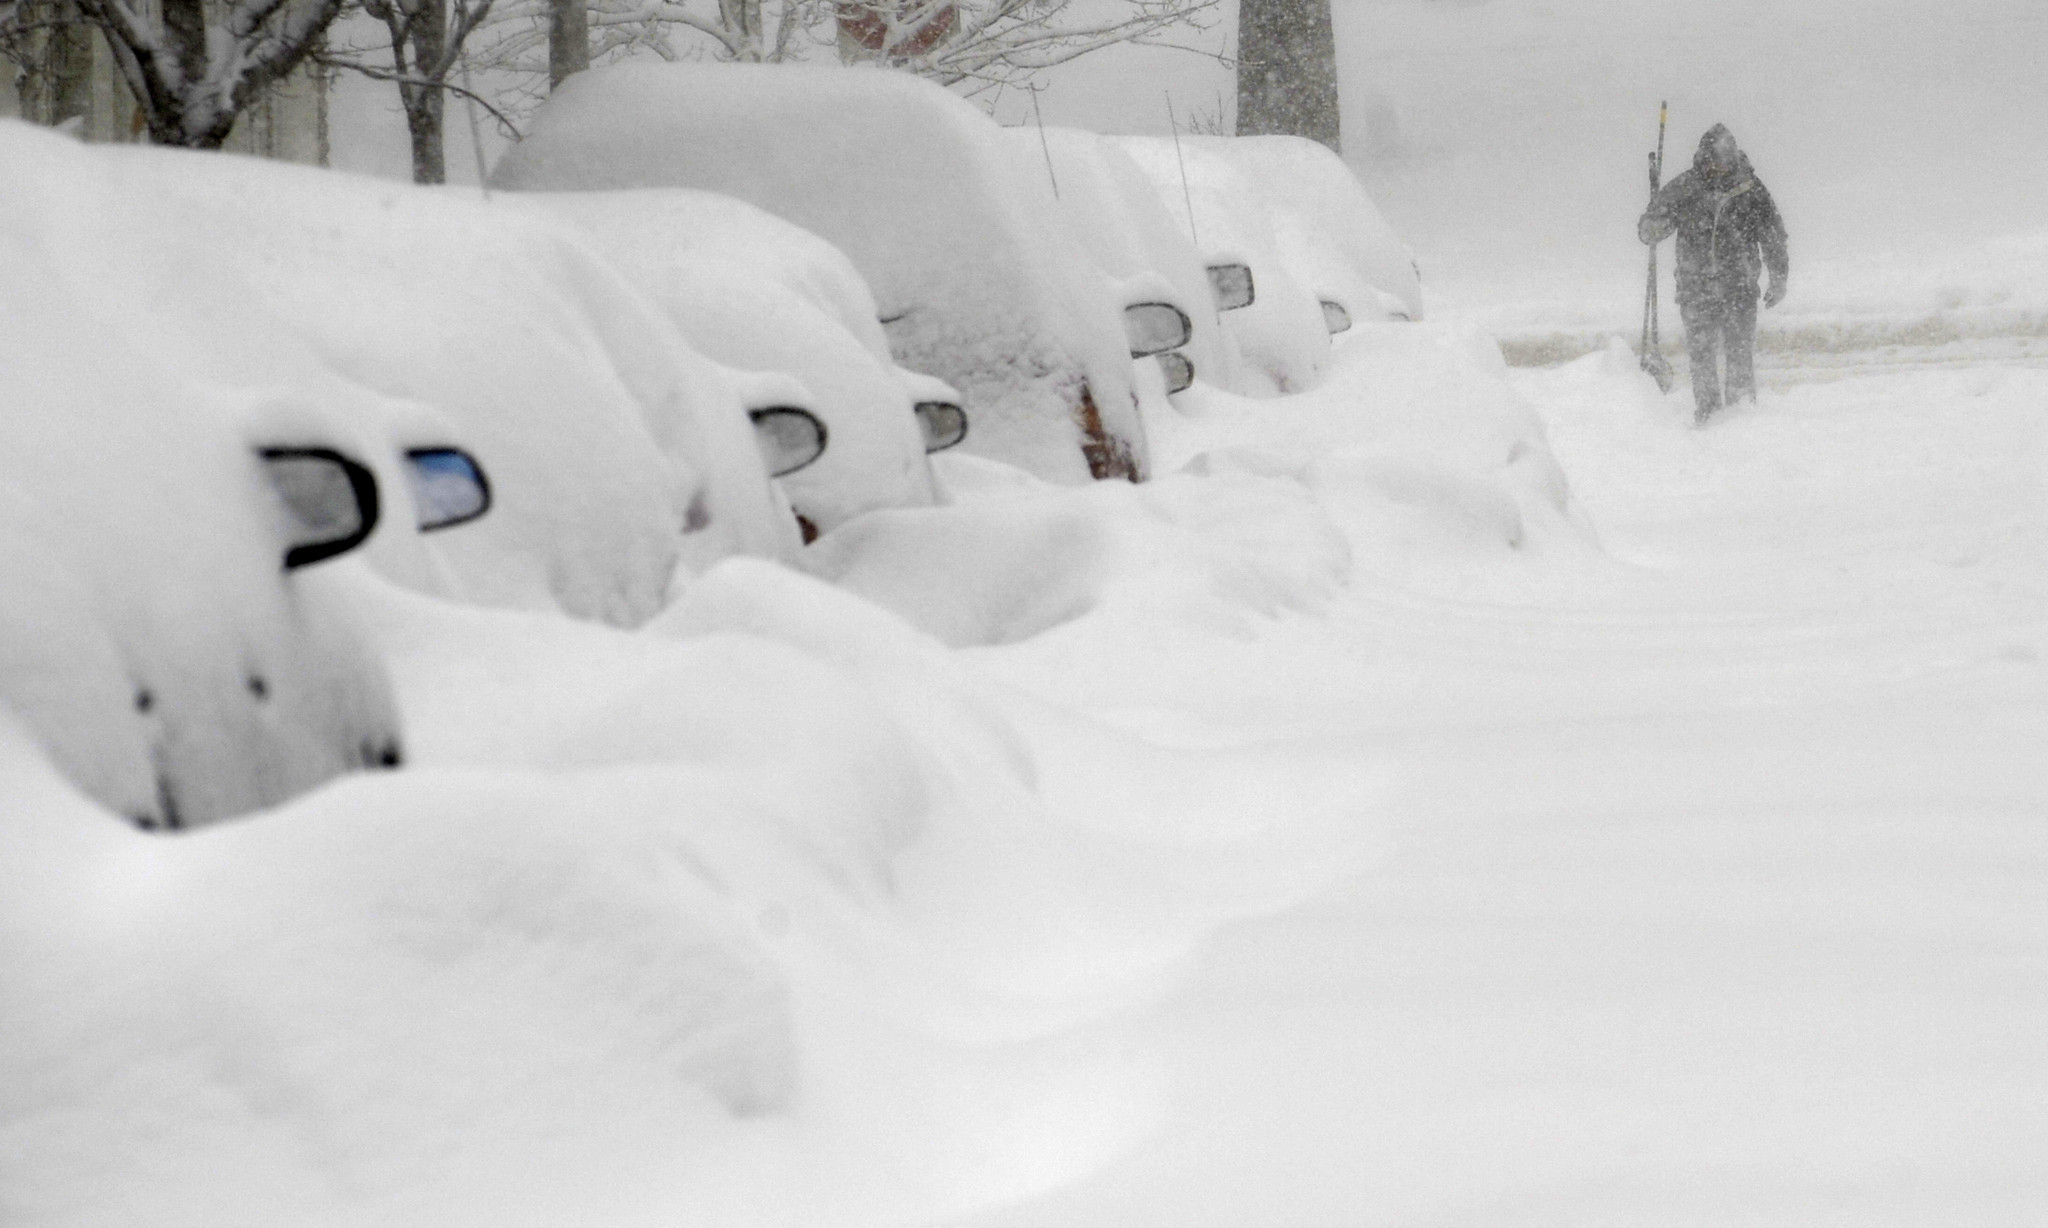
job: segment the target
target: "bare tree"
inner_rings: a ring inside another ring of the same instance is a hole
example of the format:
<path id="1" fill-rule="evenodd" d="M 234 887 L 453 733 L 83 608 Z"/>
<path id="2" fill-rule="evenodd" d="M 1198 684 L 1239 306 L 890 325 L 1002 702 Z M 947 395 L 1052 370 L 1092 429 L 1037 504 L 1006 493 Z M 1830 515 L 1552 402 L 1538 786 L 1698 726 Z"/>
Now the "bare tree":
<path id="1" fill-rule="evenodd" d="M 591 57 L 597 63 L 648 52 L 670 60 L 704 58 L 743 62 L 784 62 L 825 54 L 849 61 L 877 62 L 923 75 L 970 93 L 1024 83 L 1040 71 L 1123 42 L 1176 46 L 1173 36 L 1207 29 L 1222 0 L 827 0 L 590 0 Z M 476 65 L 514 70 L 533 83 L 523 88 L 526 99 L 538 100 L 550 0 L 500 0 L 491 18 L 488 50 L 479 50 Z"/>
<path id="2" fill-rule="evenodd" d="M 842 58 L 874 60 L 925 75 L 948 85 L 966 85 L 970 94 L 983 89 L 1023 84 L 1044 70 L 1119 43 L 1162 44 L 1171 31 L 1206 29 L 1219 0 L 1126 0 L 1110 9 L 1087 8 L 1088 19 L 1074 20 L 1078 6 L 1070 0 L 838 0 L 835 9 Z"/>
<path id="3" fill-rule="evenodd" d="M 13 66 L 21 117 L 36 123 L 52 126 L 83 117 L 89 106 L 93 29 L 70 0 L 0 0 L 0 60 Z"/>
<path id="4" fill-rule="evenodd" d="M 444 122 L 446 94 L 459 91 L 447 80 L 462 58 L 465 42 L 490 13 L 494 0 L 435 0 L 356 0 L 363 11 L 383 23 L 388 33 L 391 67 L 387 70 L 363 58 L 375 53 L 376 48 L 346 47 L 317 55 L 321 63 L 397 84 L 408 127 L 414 182 L 428 184 L 445 183 Z"/>
<path id="5" fill-rule="evenodd" d="M 79 16 L 103 33 L 120 77 L 134 95 L 150 139 L 159 144 L 217 150 L 227 138 L 237 116 L 255 102 L 264 89 L 288 74 L 319 47 L 326 30 L 341 10 L 344 0 L 229 0 L 224 4 L 195 0 L 74 0 Z"/>
<path id="6" fill-rule="evenodd" d="M 1330 0 L 1239 0 L 1237 133 L 1241 135 L 1288 134 L 1315 139 L 1338 152 L 1340 135 L 1337 77 Z"/>
<path id="7" fill-rule="evenodd" d="M 548 0 L 549 88 L 553 89 L 569 76 L 589 68 L 591 62 L 589 34 L 589 0 Z"/>

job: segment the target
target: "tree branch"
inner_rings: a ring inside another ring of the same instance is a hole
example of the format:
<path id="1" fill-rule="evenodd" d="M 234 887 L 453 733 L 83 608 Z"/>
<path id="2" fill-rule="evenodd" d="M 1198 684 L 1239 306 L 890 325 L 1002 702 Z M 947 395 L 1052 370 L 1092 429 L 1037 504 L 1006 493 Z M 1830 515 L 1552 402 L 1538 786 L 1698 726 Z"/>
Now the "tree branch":
<path id="1" fill-rule="evenodd" d="M 523 134 L 515 123 L 489 99 L 480 94 L 443 80 L 385 69 L 376 66 L 323 53 L 309 57 L 315 62 L 327 67 L 354 71 L 372 79 L 416 87 L 442 90 L 477 102 L 490 112 L 509 138 L 515 140 L 523 139 Z"/>

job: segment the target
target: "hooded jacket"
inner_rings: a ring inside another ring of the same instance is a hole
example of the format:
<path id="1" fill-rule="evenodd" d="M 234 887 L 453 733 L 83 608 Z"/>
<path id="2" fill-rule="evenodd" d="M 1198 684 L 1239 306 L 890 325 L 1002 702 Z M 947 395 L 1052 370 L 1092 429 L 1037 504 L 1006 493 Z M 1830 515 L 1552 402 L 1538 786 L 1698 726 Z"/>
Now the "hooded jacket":
<path id="1" fill-rule="evenodd" d="M 1787 278 L 1789 267 L 1786 230 L 1771 195 L 1753 173 L 1747 156 L 1738 152 L 1736 168 L 1725 174 L 1716 167 L 1712 152 L 1713 144 L 1729 130 L 1717 123 L 1702 136 L 1691 167 L 1658 190 L 1639 222 L 1639 238 L 1648 245 L 1677 234 L 1677 289 L 1680 302 L 1757 296 L 1760 270 L 1768 267 L 1775 282 Z"/>

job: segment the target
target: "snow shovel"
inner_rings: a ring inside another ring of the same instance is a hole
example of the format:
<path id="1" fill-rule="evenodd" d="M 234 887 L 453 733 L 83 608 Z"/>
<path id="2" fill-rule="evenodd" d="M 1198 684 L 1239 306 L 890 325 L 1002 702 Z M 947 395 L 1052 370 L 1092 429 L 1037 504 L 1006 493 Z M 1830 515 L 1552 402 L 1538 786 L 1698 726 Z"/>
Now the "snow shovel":
<path id="1" fill-rule="evenodd" d="M 1652 376 L 1663 393 L 1669 393 L 1675 384 L 1675 376 L 1672 368 L 1661 352 L 1659 336 L 1658 303 L 1657 245 L 1652 243 L 1649 247 L 1647 284 L 1642 339 L 1639 347 L 1641 368 Z M 1661 184 L 1661 171 L 1668 104 L 1660 103 L 1658 149 L 1649 156 L 1649 177 L 1653 199 Z"/>

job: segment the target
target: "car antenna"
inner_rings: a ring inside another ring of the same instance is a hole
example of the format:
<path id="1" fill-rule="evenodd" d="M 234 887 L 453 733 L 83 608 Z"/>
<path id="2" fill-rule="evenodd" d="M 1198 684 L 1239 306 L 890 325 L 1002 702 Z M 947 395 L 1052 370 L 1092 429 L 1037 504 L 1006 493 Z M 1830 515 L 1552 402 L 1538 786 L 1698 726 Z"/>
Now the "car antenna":
<path id="1" fill-rule="evenodd" d="M 1060 196 L 1054 171 L 1039 105 L 1039 94 L 1040 86 L 1034 82 L 1029 87 L 1032 98 L 1034 114 L 1041 142 L 1041 147 L 1048 170 L 1049 179 L 1056 199 Z"/>
<path id="2" fill-rule="evenodd" d="M 463 82 L 463 90 L 469 130 L 477 169 L 479 186 L 485 201 L 490 198 L 484 156 L 481 148 L 480 127 L 477 114 L 475 97 L 470 77 L 469 63 L 466 49 L 458 53 Z"/>
<path id="3" fill-rule="evenodd" d="M 1178 126 L 1172 108 L 1170 91 L 1165 91 L 1165 97 L 1173 138 L 1189 223 L 1190 243 L 1199 249 L 1199 241 L 1196 235 L 1195 219 L 1178 131 Z"/>

